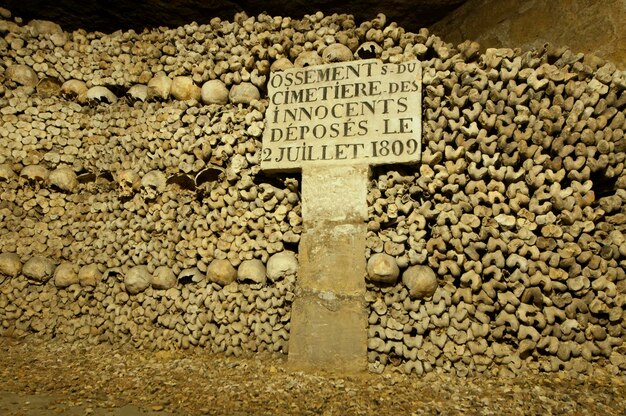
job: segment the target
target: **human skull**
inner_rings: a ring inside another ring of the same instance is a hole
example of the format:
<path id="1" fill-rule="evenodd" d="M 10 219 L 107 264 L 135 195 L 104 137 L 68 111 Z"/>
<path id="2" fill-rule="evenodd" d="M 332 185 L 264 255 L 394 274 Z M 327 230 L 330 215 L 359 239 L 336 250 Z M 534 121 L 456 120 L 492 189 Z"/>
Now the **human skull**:
<path id="1" fill-rule="evenodd" d="M 16 85 L 20 85 L 28 87 L 35 87 L 39 81 L 38 77 L 36 73 L 33 69 L 26 65 L 16 64 L 8 67 L 5 72 L 5 76 L 6 80 Z"/>
<path id="2" fill-rule="evenodd" d="M 294 67 L 294 65 L 288 58 L 284 57 L 282 57 L 273 62 L 270 68 L 271 72 L 277 72 L 292 68 Z"/>
<path id="3" fill-rule="evenodd" d="M 67 167 L 59 167 L 51 172 L 49 175 L 49 181 L 50 185 L 54 186 L 65 192 L 74 192 L 78 186 L 78 181 L 76 173 L 71 168 Z"/>
<path id="4" fill-rule="evenodd" d="M 205 281 L 205 276 L 198 268 L 194 267 L 194 268 L 185 269 L 180 272 L 177 278 L 179 284 L 198 283 Z"/>
<path id="5" fill-rule="evenodd" d="M 198 173 L 195 178 L 195 183 L 196 187 L 200 187 L 207 183 L 205 187 L 210 188 L 216 183 L 220 181 L 223 177 L 224 173 L 224 169 L 218 166 L 210 165 L 205 169 Z"/>
<path id="6" fill-rule="evenodd" d="M 0 164 L 0 181 L 1 181 L 9 182 L 18 177 L 17 176 L 9 164 Z"/>
<path id="7" fill-rule="evenodd" d="M 265 284 L 267 279 L 266 274 L 266 268 L 262 261 L 258 259 L 252 259 L 248 260 L 244 260 L 239 266 L 237 272 L 237 280 L 243 282 L 250 282 L 254 284 Z"/>
<path id="8" fill-rule="evenodd" d="M 177 174 L 172 176 L 167 180 L 167 184 L 175 184 L 178 188 L 196 192 L 196 184 L 193 178 L 186 174 Z"/>
<path id="9" fill-rule="evenodd" d="M 34 19 L 28 22 L 28 27 L 30 30 L 32 36 L 51 35 L 57 33 L 64 33 L 60 25 L 51 21 Z"/>
<path id="10" fill-rule="evenodd" d="M 23 266 L 22 271 L 25 277 L 33 281 L 41 284 L 45 283 L 53 276 L 56 266 L 52 261 L 44 257 L 40 256 L 32 256 Z"/>
<path id="11" fill-rule="evenodd" d="M 124 279 L 125 287 L 128 293 L 133 294 L 137 294 L 144 291 L 150 286 L 152 279 L 152 275 L 148 270 L 147 266 L 143 265 L 139 265 L 129 269 Z"/>
<path id="12" fill-rule="evenodd" d="M 154 199 L 164 191 L 166 187 L 166 177 L 161 171 L 157 170 L 153 170 L 144 175 L 141 181 L 141 188 L 142 194 L 145 199 Z"/>
<path id="13" fill-rule="evenodd" d="M 414 265 L 405 270 L 402 276 L 402 281 L 409 291 L 409 296 L 413 299 L 422 299 L 431 297 L 435 292 L 438 286 L 437 275 L 430 267 L 422 265 Z"/>
<path id="14" fill-rule="evenodd" d="M 99 281 L 102 280 L 103 275 L 98 264 L 93 263 L 85 266 L 81 267 L 78 273 L 78 281 L 81 286 L 96 286 Z"/>
<path id="15" fill-rule="evenodd" d="M 350 61 L 353 59 L 353 54 L 349 47 L 339 43 L 335 43 L 330 45 L 326 47 L 322 53 L 322 58 L 325 63 L 341 62 Z"/>
<path id="16" fill-rule="evenodd" d="M 41 165 L 28 165 L 23 168 L 20 173 L 20 178 L 23 178 L 28 184 L 35 185 L 44 185 L 47 183 L 49 176 L 49 171 L 45 166 Z"/>
<path id="17" fill-rule="evenodd" d="M 57 266 L 54 273 L 54 283 L 56 287 L 61 288 L 65 288 L 75 284 L 79 283 L 78 272 L 78 267 L 76 264 L 69 262 L 63 262 Z"/>
<path id="18" fill-rule="evenodd" d="M 165 100 L 169 98 L 170 93 L 171 89 L 172 81 L 164 72 L 159 72 L 149 81 L 147 87 L 148 88 L 147 95 L 148 100 Z"/>
<path id="19" fill-rule="evenodd" d="M 63 83 L 61 87 L 61 95 L 66 99 L 77 99 L 80 101 L 86 100 L 87 93 L 88 89 L 84 81 L 72 79 Z"/>
<path id="20" fill-rule="evenodd" d="M 166 290 L 176 286 L 177 279 L 172 269 L 166 266 L 160 266 L 155 269 L 153 276 L 151 284 L 154 289 Z"/>
<path id="21" fill-rule="evenodd" d="M 170 87 L 170 93 L 175 99 L 180 100 L 201 100 L 201 89 L 196 85 L 191 77 L 182 76 L 178 76 L 173 78 L 172 83 Z"/>
<path id="22" fill-rule="evenodd" d="M 123 170 L 117 173 L 117 181 L 120 188 L 120 195 L 123 197 L 129 197 L 133 195 L 140 189 L 141 183 L 141 179 L 137 172 L 130 170 Z"/>
<path id="23" fill-rule="evenodd" d="M 399 268 L 395 258 L 385 253 L 376 253 L 370 257 L 367 263 L 367 279 L 371 281 L 387 284 L 392 284 L 397 281 L 399 274 Z"/>
<path id="24" fill-rule="evenodd" d="M 215 283 L 221 286 L 225 286 L 235 281 L 237 277 L 237 271 L 227 259 L 213 259 L 207 269 L 207 278 L 210 282 Z"/>
<path id="25" fill-rule="evenodd" d="M 294 66 L 300 68 L 311 66 L 319 65 L 323 63 L 323 58 L 316 52 L 318 51 L 305 51 L 301 53 L 297 57 L 294 62 Z"/>
<path id="26" fill-rule="evenodd" d="M 256 86 L 249 82 L 244 82 L 232 86 L 229 93 L 229 100 L 234 104 L 249 104 L 256 100 L 260 99 L 260 92 Z"/>
<path id="27" fill-rule="evenodd" d="M 227 104 L 229 91 L 224 82 L 218 79 L 216 79 L 207 81 L 202 87 L 201 90 L 201 95 L 202 101 L 206 104 L 218 104 L 223 105 Z"/>
<path id="28" fill-rule="evenodd" d="M 117 97 L 107 88 L 103 86 L 95 86 L 87 90 L 86 98 L 88 103 L 93 104 L 106 103 L 110 104 L 117 101 Z"/>
<path id="29" fill-rule="evenodd" d="M 148 86 L 140 84 L 136 84 L 129 89 L 126 94 L 127 99 L 132 103 L 139 101 L 143 102 L 147 100 L 148 96 Z"/>
<path id="30" fill-rule="evenodd" d="M 61 89 L 61 84 L 59 80 L 55 78 L 50 77 L 46 77 L 40 81 L 37 85 L 36 90 L 39 95 L 43 97 L 49 97 L 58 95 Z"/>
<path id="31" fill-rule="evenodd" d="M 5 276 L 13 278 L 20 274 L 22 268 L 22 264 L 19 256 L 15 253 L 0 253 L 0 276 Z"/>
<path id="32" fill-rule="evenodd" d="M 299 266 L 297 256 L 294 252 L 286 250 L 272 255 L 267 261 L 266 272 L 267 277 L 272 281 L 276 281 L 288 275 L 296 274 Z"/>

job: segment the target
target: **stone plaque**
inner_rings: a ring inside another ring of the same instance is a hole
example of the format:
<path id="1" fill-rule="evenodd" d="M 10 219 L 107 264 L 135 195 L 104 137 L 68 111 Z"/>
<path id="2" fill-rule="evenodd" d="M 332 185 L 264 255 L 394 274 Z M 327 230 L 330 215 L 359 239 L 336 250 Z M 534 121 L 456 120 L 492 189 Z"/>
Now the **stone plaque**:
<path id="1" fill-rule="evenodd" d="M 265 115 L 261 167 L 265 171 L 302 170 L 302 209 L 304 229 L 299 244 L 300 267 L 292 312 L 289 357 L 290 364 L 300 368 L 321 368 L 331 371 L 361 371 L 367 368 L 367 313 L 365 301 L 367 194 L 370 165 L 419 162 L 421 155 L 421 66 L 419 60 L 389 65 L 373 59 L 291 69 L 271 74 L 268 85 L 270 103 Z"/>
<path id="2" fill-rule="evenodd" d="M 288 171 L 299 170 L 303 167 L 333 164 L 370 165 L 419 162 L 421 155 L 421 65 L 419 61 L 412 61 L 395 64 L 385 64 L 376 59 L 369 59 L 292 69 L 271 73 L 268 85 L 270 103 L 266 112 L 261 159 L 261 169 L 269 171 Z"/>

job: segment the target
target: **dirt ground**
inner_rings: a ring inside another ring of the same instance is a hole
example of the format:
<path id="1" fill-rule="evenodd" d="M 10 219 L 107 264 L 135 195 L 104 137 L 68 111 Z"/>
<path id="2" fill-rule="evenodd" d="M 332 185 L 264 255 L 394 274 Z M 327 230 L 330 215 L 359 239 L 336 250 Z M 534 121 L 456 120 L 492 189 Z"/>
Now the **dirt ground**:
<path id="1" fill-rule="evenodd" d="M 528 374 L 513 378 L 500 378 L 486 375 L 470 378 L 460 378 L 434 373 L 421 377 L 396 374 L 345 376 L 313 374 L 290 370 L 285 356 L 257 356 L 249 358 L 230 358 L 206 354 L 202 351 L 156 352 L 139 351 L 129 347 L 95 346 L 72 346 L 55 341 L 47 342 L 34 338 L 18 340 L 0 337 L 0 415 L 42 416 L 47 415 L 100 415 L 123 416 L 148 415 L 544 415 L 626 415 L 626 375 L 617 376 L 598 371 L 592 376 L 569 375 L 564 373 L 540 375 Z"/>

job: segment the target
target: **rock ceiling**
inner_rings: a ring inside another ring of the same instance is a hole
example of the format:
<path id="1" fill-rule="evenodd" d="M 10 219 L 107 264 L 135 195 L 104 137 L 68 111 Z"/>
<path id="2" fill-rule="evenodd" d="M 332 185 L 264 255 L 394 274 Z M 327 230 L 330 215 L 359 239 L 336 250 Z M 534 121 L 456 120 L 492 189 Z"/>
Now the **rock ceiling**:
<path id="1" fill-rule="evenodd" d="M 429 26 L 467 0 L 352 0 L 340 2 L 328 0 L 296 0 L 292 1 L 256 0 L 231 1 L 227 0 L 150 0 L 137 2 L 125 0 L 96 1 L 92 0 L 59 0 L 52 2 L 48 0 L 6 0 L 3 7 L 9 9 L 13 14 L 26 20 L 35 19 L 51 20 L 60 24 L 66 31 L 81 28 L 92 31 L 112 32 L 119 29 L 130 29 L 141 30 L 146 27 L 170 26 L 174 27 L 195 21 L 202 24 L 216 16 L 230 20 L 236 12 L 245 11 L 250 15 L 266 12 L 272 15 L 289 16 L 296 18 L 322 10 L 325 14 L 340 13 L 353 14 L 358 21 L 368 20 L 382 12 L 386 14 L 389 21 L 395 21 L 408 30 L 416 31 L 420 28 Z"/>

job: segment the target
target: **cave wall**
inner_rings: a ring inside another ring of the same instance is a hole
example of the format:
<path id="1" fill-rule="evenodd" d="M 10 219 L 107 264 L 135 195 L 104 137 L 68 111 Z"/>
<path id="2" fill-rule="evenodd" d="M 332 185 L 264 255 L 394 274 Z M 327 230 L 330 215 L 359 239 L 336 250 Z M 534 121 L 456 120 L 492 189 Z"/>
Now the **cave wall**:
<path id="1" fill-rule="evenodd" d="M 260 140 L 267 101 L 264 85 L 269 69 L 320 59 L 329 43 L 342 42 L 358 55 L 366 41 L 384 62 L 423 61 L 423 153 L 420 165 L 375 168 L 368 193 L 369 215 L 366 259 L 380 252 L 392 257 L 401 273 L 394 284 L 381 284 L 368 275 L 368 355 L 371 371 L 396 370 L 415 375 L 439 370 L 459 374 L 570 370 L 585 373 L 604 367 L 615 373 L 625 370 L 626 306 L 625 174 L 626 78 L 611 62 L 588 59 L 569 50 L 529 51 L 496 48 L 481 54 L 476 43 L 448 44 L 425 30 L 412 34 L 380 18 L 357 25 L 350 16 L 316 14 L 303 19 L 236 16 L 232 22 L 215 19 L 209 24 L 105 34 L 82 31 L 64 32 L 52 23 L 0 21 L 2 58 L 0 100 L 0 272 L 0 336 L 32 336 L 90 343 L 129 343 L 148 350 L 194 348 L 235 355 L 265 351 L 288 352 L 290 310 L 297 277 L 297 245 L 301 231 L 299 175 L 266 176 L 259 171 Z M 437 285 L 433 295 L 424 297 L 403 274 L 418 265 L 434 271 Z"/>
<path id="2" fill-rule="evenodd" d="M 470 0 L 435 24 L 430 29 L 448 42 L 459 43 L 469 39 L 479 42 L 483 48 L 496 47 L 505 47 L 531 49 L 542 49 L 546 43 L 559 47 L 568 47 L 577 52 L 589 54 L 588 59 L 595 55 L 611 61 L 619 68 L 626 69 L 626 51 L 623 45 L 626 43 L 626 29 L 623 23 L 626 19 L 626 3 L 620 0 L 587 0 L 583 1 L 549 0 L 518 1 L 514 0 Z"/>
<path id="3" fill-rule="evenodd" d="M 276 2 L 265 0 L 145 0 L 140 3 L 123 0 L 110 0 L 103 2 L 72 0 L 57 0 L 53 2 L 45 0 L 30 0 L 26 2 L 18 0 L 4 0 L 3 6 L 26 20 L 39 19 L 55 21 L 68 31 L 80 29 L 110 33 L 120 30 L 133 29 L 137 31 L 163 26 L 172 27 L 182 26 L 194 21 L 200 24 L 206 24 L 214 17 L 231 20 L 235 13 L 244 11 L 250 15 L 256 15 L 263 12 L 276 16 L 287 16 L 298 19 L 302 18 L 305 14 L 313 14 L 320 10 L 327 15 L 346 13 L 354 15 L 357 22 L 372 19 L 379 13 L 386 13 L 388 18 L 406 28 L 417 29 L 430 25 L 467 0 L 347 0 L 340 2 L 328 0 L 296 0 Z"/>

